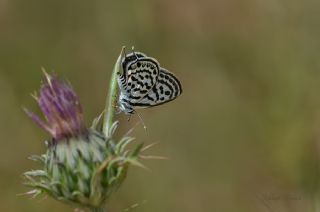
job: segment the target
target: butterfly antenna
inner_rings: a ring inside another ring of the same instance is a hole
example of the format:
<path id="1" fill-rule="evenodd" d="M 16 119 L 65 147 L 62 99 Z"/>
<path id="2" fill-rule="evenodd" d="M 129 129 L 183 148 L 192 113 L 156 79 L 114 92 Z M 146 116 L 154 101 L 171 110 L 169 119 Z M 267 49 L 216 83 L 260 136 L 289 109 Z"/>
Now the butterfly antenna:
<path id="1" fill-rule="evenodd" d="M 123 56 L 126 60 L 126 55 L 127 55 L 126 51 L 126 47 L 124 46 L 123 45 L 122 58 Z"/>
<path id="2" fill-rule="evenodd" d="M 142 118 L 138 112 L 136 110 L 136 113 L 140 120 L 146 133 L 147 133 L 147 128 Z"/>
<path id="3" fill-rule="evenodd" d="M 134 46 L 132 46 L 132 53 L 138 60 L 138 57 L 135 52 L 134 50 Z"/>

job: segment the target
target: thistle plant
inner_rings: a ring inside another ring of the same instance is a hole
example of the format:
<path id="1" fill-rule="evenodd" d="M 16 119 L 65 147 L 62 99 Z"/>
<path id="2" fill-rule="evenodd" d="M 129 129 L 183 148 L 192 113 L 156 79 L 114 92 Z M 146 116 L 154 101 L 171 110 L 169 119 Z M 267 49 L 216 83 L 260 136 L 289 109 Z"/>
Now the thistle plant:
<path id="1" fill-rule="evenodd" d="M 91 127 L 87 128 L 84 123 L 83 113 L 79 99 L 77 95 L 69 83 L 62 80 L 57 76 L 44 73 L 44 79 L 38 96 L 34 96 L 40 108 L 44 115 L 46 122 L 33 113 L 26 109 L 25 110 L 28 116 L 43 129 L 50 134 L 51 138 L 45 142 L 47 149 L 45 154 L 31 156 L 30 159 L 41 163 L 41 169 L 28 171 L 24 173 L 26 180 L 26 185 L 33 189 L 26 193 L 35 196 L 42 194 L 48 195 L 59 201 L 76 205 L 78 207 L 83 207 L 88 208 L 92 211 L 105 211 L 105 206 L 106 202 L 112 193 L 117 190 L 125 179 L 130 165 L 144 166 L 138 160 L 143 144 L 138 144 L 133 150 L 128 150 L 127 145 L 133 141 L 133 138 L 126 135 L 118 141 L 114 140 L 113 136 L 118 124 L 114 120 L 115 110 L 115 106 L 117 99 L 117 89 L 116 77 L 121 65 L 120 66 L 122 51 L 116 63 L 112 74 L 107 102 L 101 129 L 101 123 L 102 115 L 95 119 Z"/>

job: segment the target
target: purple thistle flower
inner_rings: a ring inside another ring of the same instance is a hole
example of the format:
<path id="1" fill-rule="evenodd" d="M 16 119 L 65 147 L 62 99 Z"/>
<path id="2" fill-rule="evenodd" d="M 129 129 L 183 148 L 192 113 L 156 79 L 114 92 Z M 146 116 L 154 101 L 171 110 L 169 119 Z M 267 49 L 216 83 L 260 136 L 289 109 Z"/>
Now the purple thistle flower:
<path id="1" fill-rule="evenodd" d="M 39 96 L 35 98 L 47 121 L 45 122 L 32 112 L 26 109 L 24 109 L 27 114 L 31 119 L 52 136 L 55 141 L 60 140 L 67 138 L 76 137 L 85 134 L 87 131 L 83 121 L 83 115 L 81 106 L 78 97 L 70 85 L 60 79 L 56 75 L 52 76 L 44 72 L 45 76 L 44 78 L 44 82 L 41 87 Z"/>

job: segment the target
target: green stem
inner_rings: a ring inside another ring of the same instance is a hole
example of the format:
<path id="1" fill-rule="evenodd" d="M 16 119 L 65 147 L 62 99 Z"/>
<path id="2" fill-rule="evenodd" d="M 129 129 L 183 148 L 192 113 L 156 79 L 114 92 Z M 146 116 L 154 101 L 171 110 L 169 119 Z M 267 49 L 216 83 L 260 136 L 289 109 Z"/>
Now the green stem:
<path id="1" fill-rule="evenodd" d="M 114 117 L 116 112 L 117 99 L 118 95 L 118 90 L 117 77 L 119 72 L 120 74 L 121 64 L 121 60 L 123 52 L 125 47 L 124 48 L 123 46 L 120 54 L 115 64 L 113 69 L 112 74 L 110 81 L 109 88 L 108 96 L 106 100 L 106 105 L 104 118 L 103 125 L 103 133 L 104 133 L 106 137 L 111 137 L 111 127 L 114 121 Z"/>

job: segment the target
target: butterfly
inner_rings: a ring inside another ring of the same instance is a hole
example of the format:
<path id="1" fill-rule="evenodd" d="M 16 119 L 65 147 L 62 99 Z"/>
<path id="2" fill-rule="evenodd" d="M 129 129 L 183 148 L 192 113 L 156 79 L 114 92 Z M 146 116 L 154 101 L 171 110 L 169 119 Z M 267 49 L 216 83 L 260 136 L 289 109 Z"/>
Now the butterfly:
<path id="1" fill-rule="evenodd" d="M 120 91 L 119 100 L 119 106 L 120 110 L 127 114 L 132 114 L 135 112 L 135 108 L 146 108 L 163 104 L 173 100 L 179 96 L 182 92 L 181 84 L 175 75 L 160 66 L 159 62 L 155 59 L 150 57 L 143 53 L 133 51 L 132 53 L 126 54 L 122 60 L 121 64 L 123 71 L 122 75 L 119 73 L 117 78 Z"/>

